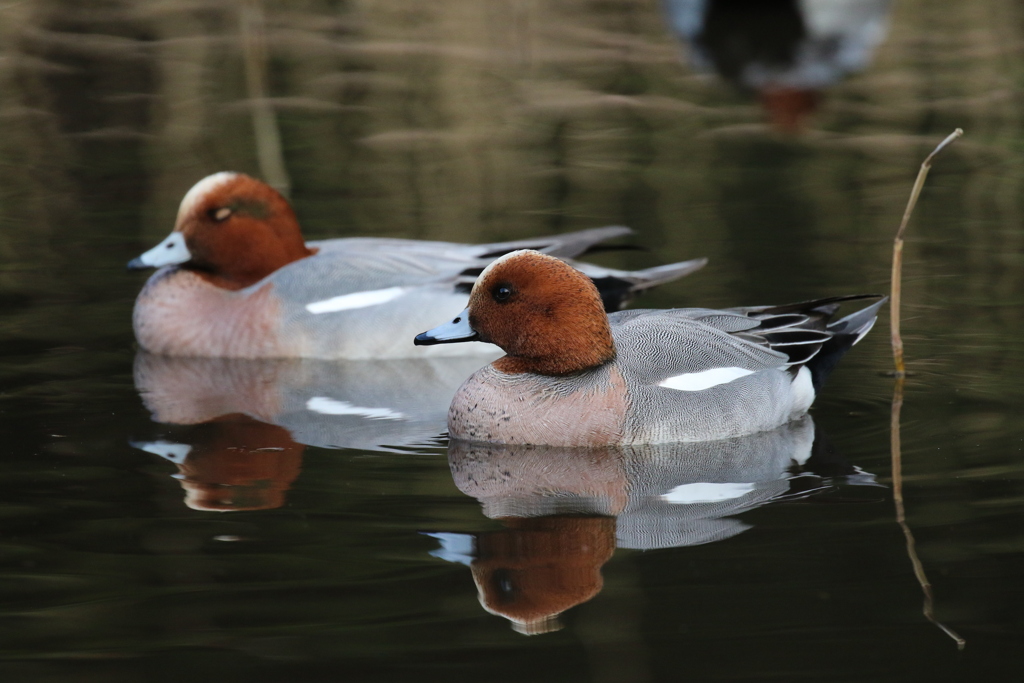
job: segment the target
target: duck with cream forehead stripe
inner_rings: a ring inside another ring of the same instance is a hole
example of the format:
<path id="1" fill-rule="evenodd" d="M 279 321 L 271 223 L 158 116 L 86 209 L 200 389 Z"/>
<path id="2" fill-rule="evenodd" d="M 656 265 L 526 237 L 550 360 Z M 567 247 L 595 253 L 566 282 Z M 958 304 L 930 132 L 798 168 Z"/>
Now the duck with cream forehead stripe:
<path id="1" fill-rule="evenodd" d="M 498 349 L 482 343 L 419 350 L 409 340 L 419 330 L 464 308 L 474 278 L 495 258 L 527 246 L 563 258 L 574 258 L 601 241 L 631 233 L 628 228 L 613 226 L 519 241 L 478 245 L 381 238 L 349 238 L 304 242 L 296 216 L 286 199 L 264 183 L 240 173 L 221 172 L 201 180 L 183 197 L 174 230 L 165 240 L 130 263 L 129 268 L 159 267 L 138 296 L 133 316 L 136 338 L 145 350 L 163 355 L 243 358 L 298 357 L 329 359 L 393 358 L 432 355 L 497 355 Z M 705 264 L 704 258 L 635 271 L 621 271 L 584 263 L 575 264 L 599 284 L 603 302 L 613 310 L 624 306 L 636 293 L 693 272 Z"/>
<path id="2" fill-rule="evenodd" d="M 699 309 L 633 310 L 606 315 L 591 281 L 563 261 L 526 249 L 505 256 L 487 267 L 475 283 L 468 308 L 449 322 L 416 336 L 416 344 L 428 345 L 480 339 L 499 345 L 508 354 L 475 373 L 460 387 L 449 410 L 449 436 L 474 441 L 565 446 L 586 446 L 699 441 L 727 438 L 772 429 L 806 413 L 836 361 L 872 328 L 883 299 L 839 321 L 829 322 L 842 301 L 879 297 L 858 295 L 779 306 L 764 306 L 721 310 Z"/>

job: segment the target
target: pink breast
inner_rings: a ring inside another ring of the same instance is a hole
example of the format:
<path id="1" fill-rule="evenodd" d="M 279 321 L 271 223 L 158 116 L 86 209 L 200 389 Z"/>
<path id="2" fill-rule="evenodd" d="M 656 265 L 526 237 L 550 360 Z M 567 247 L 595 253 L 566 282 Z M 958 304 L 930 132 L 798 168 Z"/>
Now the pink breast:
<path id="1" fill-rule="evenodd" d="M 628 404 L 624 380 L 616 369 L 610 368 L 605 382 L 574 391 L 554 391 L 544 382 L 558 382 L 560 378 L 540 378 L 528 375 L 508 375 L 488 366 L 479 371 L 460 388 L 449 410 L 448 424 L 451 437 L 475 441 L 516 444 L 539 444 L 555 446 L 601 446 L 621 443 Z"/>
<path id="2" fill-rule="evenodd" d="M 153 276 L 137 299 L 133 319 L 136 336 L 142 347 L 153 353 L 180 356 L 255 358 L 298 356 L 299 340 L 285 340 L 281 338 L 281 305 L 269 283 L 255 291 L 244 290 L 233 292 L 213 286 L 194 273 L 182 269 L 167 274 L 159 273 Z"/>

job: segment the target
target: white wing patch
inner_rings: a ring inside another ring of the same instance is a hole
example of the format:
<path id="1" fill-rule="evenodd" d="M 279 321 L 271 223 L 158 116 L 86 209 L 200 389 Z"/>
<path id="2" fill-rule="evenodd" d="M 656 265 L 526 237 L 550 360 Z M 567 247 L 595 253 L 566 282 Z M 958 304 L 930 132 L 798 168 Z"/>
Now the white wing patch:
<path id="1" fill-rule="evenodd" d="M 405 294 L 410 289 L 406 287 L 395 286 L 389 288 L 359 292 L 335 297 L 328 299 L 307 304 L 306 308 L 310 313 L 319 314 L 363 308 L 382 304 L 393 300 Z"/>
<path id="2" fill-rule="evenodd" d="M 687 504 L 710 503 L 739 498 L 755 489 L 755 485 L 751 483 L 711 483 L 700 482 L 681 485 L 674 488 L 666 494 L 660 496 L 661 500 L 673 504 Z"/>
<path id="3" fill-rule="evenodd" d="M 236 178 L 239 174 L 235 172 L 217 172 L 202 179 L 193 186 L 184 196 L 179 207 L 177 218 L 179 222 L 186 216 L 193 211 L 197 204 L 212 192 L 220 186 Z"/>
<path id="4" fill-rule="evenodd" d="M 354 415 L 374 419 L 400 420 L 405 418 L 404 414 L 385 408 L 372 408 L 357 406 L 347 402 L 325 397 L 313 397 L 307 401 L 306 408 L 317 413 L 328 415 Z"/>
<path id="5" fill-rule="evenodd" d="M 726 367 L 724 368 L 715 368 L 699 372 L 682 374 L 666 378 L 658 386 L 681 391 L 701 391 L 718 385 L 725 384 L 754 373 L 754 371 L 736 367 Z"/>

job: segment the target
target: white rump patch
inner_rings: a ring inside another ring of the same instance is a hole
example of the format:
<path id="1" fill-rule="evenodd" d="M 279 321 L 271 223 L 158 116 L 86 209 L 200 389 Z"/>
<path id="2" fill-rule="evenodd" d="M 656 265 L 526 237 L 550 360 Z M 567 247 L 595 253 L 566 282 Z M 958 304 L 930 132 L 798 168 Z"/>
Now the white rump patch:
<path id="1" fill-rule="evenodd" d="M 182 200 L 178 210 L 177 219 L 180 222 L 182 218 L 192 212 L 196 204 L 215 189 L 220 186 L 237 177 L 239 174 L 235 172 L 218 172 L 204 178 L 195 184 L 185 195 Z"/>
<path id="2" fill-rule="evenodd" d="M 670 377 L 660 382 L 658 386 L 681 391 L 701 391 L 718 385 L 725 384 L 754 373 L 754 371 L 736 367 L 727 367 L 723 368 L 715 368 L 699 372 L 682 374 Z"/>
<path id="3" fill-rule="evenodd" d="M 700 482 L 677 486 L 667 493 L 660 496 L 661 500 L 673 504 L 683 504 L 712 503 L 739 498 L 754 490 L 756 486 L 752 483 L 710 483 Z"/>
<path id="4" fill-rule="evenodd" d="M 802 366 L 797 373 L 791 384 L 792 409 L 794 414 L 805 412 L 809 409 L 816 397 L 811 372 L 806 366 Z"/>
<path id="5" fill-rule="evenodd" d="M 405 294 L 409 288 L 396 286 L 383 289 L 366 291 L 343 295 L 320 301 L 307 304 L 306 308 L 310 313 L 319 314 L 363 308 L 382 304 L 393 300 Z"/>
<path id="6" fill-rule="evenodd" d="M 327 397 L 313 397 L 307 401 L 306 408 L 317 413 L 328 415 L 354 415 L 374 419 L 400 420 L 405 418 L 404 414 L 385 408 L 372 408 L 357 406 L 345 401 L 341 401 Z"/>
<path id="7" fill-rule="evenodd" d="M 440 541 L 441 548 L 428 552 L 431 556 L 451 562 L 471 566 L 476 550 L 475 538 L 468 534 L 438 532 L 423 534 Z"/>
<path id="8" fill-rule="evenodd" d="M 164 458 L 178 465 L 183 463 L 192 449 L 192 445 L 171 442 L 161 440 L 152 442 L 132 442 L 131 445 L 144 451 Z"/>

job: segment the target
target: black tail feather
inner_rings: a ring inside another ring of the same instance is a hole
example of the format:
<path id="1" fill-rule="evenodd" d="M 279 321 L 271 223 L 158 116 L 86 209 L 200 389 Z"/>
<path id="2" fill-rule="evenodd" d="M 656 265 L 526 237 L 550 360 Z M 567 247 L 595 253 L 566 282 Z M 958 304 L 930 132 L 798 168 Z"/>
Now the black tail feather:
<path id="1" fill-rule="evenodd" d="M 842 357 L 851 348 L 869 331 L 876 321 L 879 310 L 889 297 L 883 297 L 875 303 L 829 325 L 827 329 L 832 335 L 831 339 L 824 343 L 818 353 L 807 362 L 806 366 L 811 372 L 814 390 L 817 394 Z M 848 297 L 843 300 L 868 298 L 864 294 L 853 297 Z"/>

